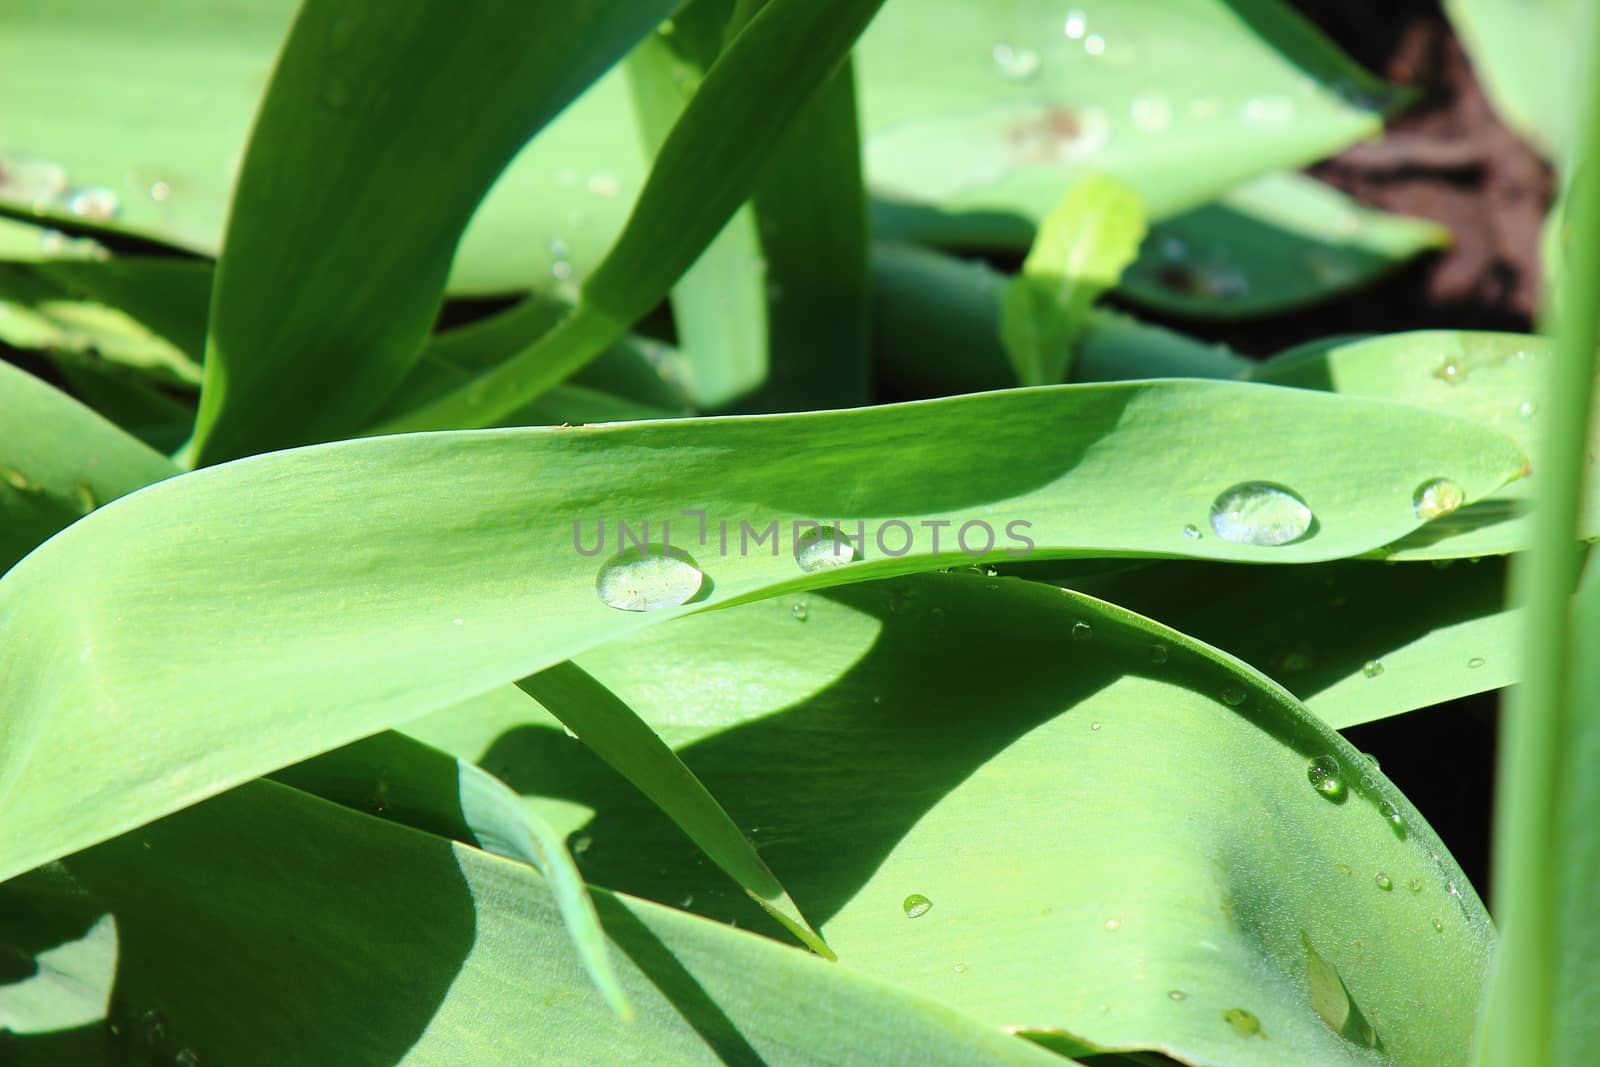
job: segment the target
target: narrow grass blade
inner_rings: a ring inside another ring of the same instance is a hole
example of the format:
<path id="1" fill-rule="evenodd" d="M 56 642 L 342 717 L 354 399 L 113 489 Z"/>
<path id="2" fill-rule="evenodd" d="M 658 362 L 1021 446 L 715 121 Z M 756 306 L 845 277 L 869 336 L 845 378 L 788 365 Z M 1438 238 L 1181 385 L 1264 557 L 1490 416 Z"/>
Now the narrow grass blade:
<path id="1" fill-rule="evenodd" d="M 592 899 L 562 839 L 539 814 L 525 807 L 503 783 L 474 764 L 461 761 L 411 738 L 385 732 L 277 772 L 275 780 L 351 808 L 466 843 L 533 866 L 545 877 L 561 918 L 590 978 L 618 1018 L 631 1019 L 634 1012 L 610 959 Z"/>
<path id="2" fill-rule="evenodd" d="M 675 6 L 675 0 L 651 0 L 624 8 L 592 1 L 555 6 L 497 3 L 467 19 L 449 2 L 424 2 L 381 15 L 353 13 L 341 2 L 310 0 L 299 11 L 257 118 L 234 198 L 212 298 L 205 381 L 193 448 L 193 461 L 202 466 L 254 452 L 342 436 L 366 420 L 412 365 L 432 325 L 456 243 L 479 201 L 521 145 Z"/>
<path id="3" fill-rule="evenodd" d="M 599 756 L 665 812 L 700 848 L 746 891 L 757 904 L 813 951 L 830 960 L 837 957 L 811 926 L 740 828 L 694 775 L 632 709 L 575 664 L 568 661 L 521 680 L 518 685 L 567 726 Z"/>
<path id="4" fill-rule="evenodd" d="M 771 0 L 748 22 L 713 64 L 689 106 L 664 142 L 626 228 L 583 287 L 575 313 L 535 344 L 464 388 L 373 427 L 373 433 L 488 425 L 562 380 L 621 335 L 665 294 L 721 229 L 754 188 L 762 168 L 785 131 L 823 82 L 836 70 L 883 0 Z"/>

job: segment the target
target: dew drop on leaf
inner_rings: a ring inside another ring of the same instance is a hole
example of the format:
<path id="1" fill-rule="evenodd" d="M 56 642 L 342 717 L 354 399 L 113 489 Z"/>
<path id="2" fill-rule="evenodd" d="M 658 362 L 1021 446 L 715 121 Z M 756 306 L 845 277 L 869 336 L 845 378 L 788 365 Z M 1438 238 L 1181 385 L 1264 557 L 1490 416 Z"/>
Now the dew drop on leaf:
<path id="1" fill-rule="evenodd" d="M 645 549 L 631 548 L 608 561 L 601 567 L 596 580 L 597 594 L 604 603 L 616 609 L 643 612 L 679 606 L 689 601 L 700 591 L 704 578 L 703 572 L 681 552 L 651 546 Z"/>
<path id="2" fill-rule="evenodd" d="M 1380 660 L 1368 660 L 1363 665 L 1361 669 L 1363 676 L 1370 679 L 1375 678 L 1384 673 L 1384 667 Z"/>
<path id="3" fill-rule="evenodd" d="M 1341 776 L 1338 762 L 1331 756 L 1325 755 L 1316 758 L 1309 763 L 1307 770 L 1308 779 L 1317 792 L 1336 803 L 1344 800 L 1347 794 L 1347 785 Z"/>
<path id="4" fill-rule="evenodd" d="M 1092 626 L 1088 623 L 1080 620 L 1075 622 L 1072 627 L 1071 632 L 1072 639 L 1076 641 L 1084 641 L 1091 638 L 1093 631 Z"/>
<path id="5" fill-rule="evenodd" d="M 917 918 L 927 913 L 932 908 L 932 901 L 927 897 L 919 893 L 914 893 L 907 896 L 903 902 L 903 910 L 908 918 Z"/>
<path id="6" fill-rule="evenodd" d="M 1423 882 L 1417 878 L 1411 878 L 1408 883 L 1408 887 L 1412 893 L 1416 893 L 1421 892 Z"/>
<path id="7" fill-rule="evenodd" d="M 1169 991 L 1168 995 L 1170 999 L 1176 1002 L 1187 999 L 1187 993 L 1181 990 L 1174 989 L 1174 990 Z"/>
<path id="8" fill-rule="evenodd" d="M 1223 687 L 1220 695 L 1223 702 L 1231 707 L 1238 707 L 1244 702 L 1246 695 L 1242 687 L 1232 684 L 1228 684 Z"/>
<path id="9" fill-rule="evenodd" d="M 854 561 L 857 557 L 856 549 L 844 535 L 832 527 L 824 526 L 808 530 L 796 540 L 795 559 L 802 570 L 809 573 L 837 567 Z"/>
<path id="10" fill-rule="evenodd" d="M 1198 540 L 1202 537 L 1201 532 L 1197 526 L 1193 524 L 1188 524 L 1183 527 L 1183 534 L 1186 539 L 1193 540 Z"/>
<path id="11" fill-rule="evenodd" d="M 1465 499 L 1465 492 L 1459 484 L 1449 478 L 1436 478 L 1422 484 L 1414 493 L 1412 503 L 1414 514 L 1420 519 L 1427 521 L 1452 513 L 1460 507 Z"/>
<path id="12" fill-rule="evenodd" d="M 1467 665 L 1468 669 L 1476 669 L 1482 667 L 1486 661 L 1483 657 L 1473 657 L 1468 660 Z"/>
<path id="13" fill-rule="evenodd" d="M 1432 919 L 1432 925 L 1436 932 L 1442 933 L 1444 928 L 1442 920 L 1436 917 Z"/>
<path id="14" fill-rule="evenodd" d="M 1273 483 L 1255 481 L 1237 484 L 1224 491 L 1215 500 L 1210 511 L 1210 525 L 1218 536 L 1231 542 L 1261 546 L 1278 546 L 1293 542 L 1305 535 L 1313 520 L 1312 512 L 1305 502 L 1287 488 Z"/>
<path id="15" fill-rule="evenodd" d="M 1391 891 L 1393 887 L 1392 879 L 1386 873 L 1380 872 L 1375 875 L 1375 883 L 1378 889 L 1385 891 Z"/>
<path id="16" fill-rule="evenodd" d="M 794 618 L 799 621 L 806 621 L 808 617 L 808 608 L 806 604 L 802 603 L 797 603 L 792 606 L 791 613 Z"/>
<path id="17" fill-rule="evenodd" d="M 119 198 L 112 190 L 101 187 L 91 187 L 75 191 L 67 200 L 67 207 L 71 214 L 80 218 L 95 220 L 108 220 L 116 216 L 120 206 Z"/>
<path id="18" fill-rule="evenodd" d="M 1168 660 L 1169 656 L 1168 650 L 1164 645 L 1158 644 L 1150 646 L 1149 657 L 1151 663 L 1157 665 L 1165 664 Z"/>

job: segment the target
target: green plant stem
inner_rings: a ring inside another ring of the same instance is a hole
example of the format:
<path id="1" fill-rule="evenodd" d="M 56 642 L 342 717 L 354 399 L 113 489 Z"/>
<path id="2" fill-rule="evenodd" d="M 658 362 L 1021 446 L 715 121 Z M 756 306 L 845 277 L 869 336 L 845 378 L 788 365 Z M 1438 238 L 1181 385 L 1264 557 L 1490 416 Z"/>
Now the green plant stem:
<path id="1" fill-rule="evenodd" d="M 1600 18 L 1590 16 L 1582 42 L 1574 49 L 1582 71 L 1581 121 L 1576 133 L 1578 151 L 1567 196 L 1568 224 L 1567 257 L 1560 281 L 1560 332 L 1544 410 L 1548 413 L 1542 448 L 1536 452 L 1537 506 L 1532 550 L 1514 565 L 1511 581 L 1514 596 L 1526 609 L 1523 685 L 1509 695 L 1501 736 L 1492 877 L 1493 896 L 1504 935 L 1490 984 L 1476 1056 L 1480 1067 L 1554 1063 L 1558 1024 L 1555 980 L 1563 948 L 1560 939 L 1562 878 L 1553 857 L 1563 856 L 1566 752 L 1577 734 L 1571 676 L 1576 651 L 1571 642 L 1571 601 L 1582 560 L 1575 547 L 1592 387 L 1596 365 L 1597 321 L 1592 297 L 1600 283 L 1600 189 L 1583 163 L 1594 164 L 1595 120 L 1600 116 L 1600 77 L 1595 69 Z"/>

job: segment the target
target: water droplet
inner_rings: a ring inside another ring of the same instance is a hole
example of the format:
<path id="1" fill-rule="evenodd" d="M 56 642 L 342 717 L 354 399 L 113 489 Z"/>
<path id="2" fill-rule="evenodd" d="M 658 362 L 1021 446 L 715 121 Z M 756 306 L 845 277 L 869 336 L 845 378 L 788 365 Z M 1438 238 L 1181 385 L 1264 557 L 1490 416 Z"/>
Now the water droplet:
<path id="1" fill-rule="evenodd" d="M 1468 370 L 1459 361 L 1452 359 L 1446 359 L 1434 372 L 1434 377 L 1452 385 L 1464 382 L 1468 375 Z"/>
<path id="2" fill-rule="evenodd" d="M 171 190 L 169 183 L 159 180 L 150 183 L 147 190 L 147 194 L 152 201 L 165 202 L 170 198 Z"/>
<path id="3" fill-rule="evenodd" d="M 1187 998 L 1187 993 L 1181 990 L 1174 989 L 1169 991 L 1168 995 L 1170 999 L 1176 1002 L 1182 1001 Z"/>
<path id="4" fill-rule="evenodd" d="M 1426 522 L 1454 512 L 1463 504 L 1465 497 L 1464 489 L 1453 480 L 1446 478 L 1436 478 L 1422 484 L 1414 491 L 1412 506 L 1416 516 Z"/>
<path id="5" fill-rule="evenodd" d="M 1421 891 L 1423 883 L 1419 878 L 1413 878 L 1408 881 L 1408 887 L 1412 893 L 1417 893 Z"/>
<path id="6" fill-rule="evenodd" d="M 620 180 L 611 174 L 602 172 L 591 175 L 587 181 L 586 186 L 589 193 L 598 197 L 609 199 L 616 196 L 620 192 L 621 186 Z"/>
<path id="7" fill-rule="evenodd" d="M 918 893 L 914 893 L 907 896 L 903 902 L 903 910 L 908 918 L 917 918 L 927 913 L 932 908 L 932 901 L 927 897 Z"/>
<path id="8" fill-rule="evenodd" d="M 1293 120 L 1295 112 L 1295 104 L 1287 96 L 1272 96 L 1251 98 L 1243 107 L 1243 117 L 1247 125 L 1258 127 L 1277 127 L 1285 125 Z"/>
<path id="9" fill-rule="evenodd" d="M 1469 669 L 1476 669 L 1482 667 L 1486 662 L 1485 658 L 1476 656 L 1471 658 L 1466 662 Z"/>
<path id="10" fill-rule="evenodd" d="M 1084 48 L 1087 54 L 1094 56 L 1101 56 L 1105 51 L 1106 43 L 1102 35 L 1096 34 L 1091 34 L 1084 38 Z"/>
<path id="11" fill-rule="evenodd" d="M 1085 34 L 1087 27 L 1087 16 L 1080 10 L 1075 9 L 1068 12 L 1064 25 L 1064 32 L 1066 37 L 1073 40 L 1081 39 Z"/>
<path id="12" fill-rule="evenodd" d="M 1135 127 L 1146 133 L 1159 133 L 1169 125 L 1171 114 L 1171 108 L 1167 99 L 1163 96 L 1155 94 L 1137 96 L 1132 102 L 1130 108 L 1130 116 Z"/>
<path id="13" fill-rule="evenodd" d="M 1308 763 L 1307 774 L 1308 780 L 1320 794 L 1335 802 L 1342 802 L 1347 794 L 1347 787 L 1340 773 L 1340 768 L 1336 759 L 1328 754 L 1317 758 Z"/>
<path id="14" fill-rule="evenodd" d="M 1188 524 L 1183 527 L 1183 534 L 1185 538 L 1192 540 L 1199 540 L 1202 536 L 1200 529 L 1195 524 Z"/>
<path id="15" fill-rule="evenodd" d="M 1313 520 L 1313 513 L 1301 499 L 1285 487 L 1273 483 L 1252 481 L 1238 484 L 1222 492 L 1213 503 L 1210 514 L 1210 525 L 1217 535 L 1231 542 L 1261 546 L 1278 546 L 1293 542 L 1305 535 Z"/>
<path id="16" fill-rule="evenodd" d="M 679 906 L 682 908 L 686 908 L 691 907 L 694 901 L 694 897 L 693 894 L 686 894 L 680 901 Z"/>
<path id="17" fill-rule="evenodd" d="M 1073 640 L 1078 641 L 1085 641 L 1092 637 L 1093 630 L 1091 624 L 1080 620 L 1075 622 L 1071 629 L 1071 635 Z"/>
<path id="18" fill-rule="evenodd" d="M 609 606 L 622 610 L 643 612 L 679 606 L 687 602 L 700 592 L 704 579 L 704 573 L 682 552 L 652 547 L 644 549 L 631 548 L 606 562 L 597 574 L 596 589 L 601 600 Z"/>
<path id="19" fill-rule="evenodd" d="M 593 844 L 592 836 L 586 834 L 579 834 L 571 839 L 570 848 L 570 852 L 575 856 L 580 856 L 586 854 L 591 848 Z"/>
<path id="20" fill-rule="evenodd" d="M 1229 1024 L 1239 1036 L 1246 1038 L 1261 1035 L 1261 1026 L 1257 1017 L 1247 1010 L 1240 1008 L 1233 1008 L 1222 1013 L 1223 1020 Z"/>
<path id="21" fill-rule="evenodd" d="M 1537 406 L 1533 400 L 1525 400 L 1518 406 L 1518 413 L 1521 418 L 1525 419 L 1529 419 L 1537 412 Z"/>
<path id="22" fill-rule="evenodd" d="M 1378 810 L 1380 814 L 1390 826 L 1397 837 L 1404 839 L 1407 835 L 1407 827 L 1403 816 L 1395 806 L 1387 801 L 1379 801 Z"/>
<path id="23" fill-rule="evenodd" d="M 1104 923 L 1104 929 L 1109 932 L 1114 932 L 1121 928 L 1121 920 L 1117 918 L 1108 918 Z"/>
<path id="24" fill-rule="evenodd" d="M 806 603 L 797 603 L 792 606 L 791 613 L 794 618 L 799 621 L 806 621 L 808 617 L 808 609 Z"/>
<path id="25" fill-rule="evenodd" d="M 200 1061 L 198 1055 L 191 1049 L 186 1048 L 179 1051 L 174 1058 L 174 1064 L 178 1067 L 198 1067 Z"/>
<path id="26" fill-rule="evenodd" d="M 856 549 L 847 537 L 832 527 L 824 526 L 809 530 L 796 541 L 795 558 L 802 570 L 809 573 L 829 569 L 853 562 L 857 557 Z"/>
<path id="27" fill-rule="evenodd" d="M 1362 753 L 1363 757 L 1374 769 L 1378 769 L 1380 766 L 1378 758 L 1371 753 Z"/>
<path id="28" fill-rule="evenodd" d="M 1222 688 L 1220 696 L 1223 702 L 1231 707 L 1238 707 L 1243 703 L 1246 697 L 1245 691 L 1242 687 L 1230 683 Z"/>
<path id="29" fill-rule="evenodd" d="M 1149 651 L 1149 658 L 1151 663 L 1158 665 L 1166 663 L 1169 657 L 1168 649 L 1163 645 L 1157 644 L 1152 646 Z"/>
<path id="30" fill-rule="evenodd" d="M 1363 676 L 1370 679 L 1378 677 L 1384 673 L 1384 667 L 1380 661 L 1376 660 L 1368 660 L 1363 664 L 1361 669 Z"/>
<path id="31" fill-rule="evenodd" d="M 1432 925 L 1436 932 L 1442 932 L 1444 928 L 1444 925 L 1441 919 L 1435 916 L 1432 920 Z"/>
<path id="32" fill-rule="evenodd" d="M 963 963 L 957 963 L 953 965 L 953 973 L 961 974 L 967 972 L 967 964 Z"/>
<path id="33" fill-rule="evenodd" d="M 995 65 L 1000 74 L 1009 80 L 1020 81 L 1028 80 L 1038 73 L 1041 63 L 1040 54 L 1031 48 L 1016 48 L 1006 43 L 999 43 L 992 48 L 992 57 Z"/>
<path id="34" fill-rule="evenodd" d="M 1375 875 L 1375 883 L 1378 888 L 1383 891 L 1391 891 L 1393 887 L 1393 883 L 1390 877 L 1386 873 L 1380 872 Z"/>
<path id="35" fill-rule="evenodd" d="M 559 281 L 564 281 L 571 278 L 573 271 L 571 263 L 564 260 L 555 260 L 551 266 L 551 273 L 554 278 Z"/>

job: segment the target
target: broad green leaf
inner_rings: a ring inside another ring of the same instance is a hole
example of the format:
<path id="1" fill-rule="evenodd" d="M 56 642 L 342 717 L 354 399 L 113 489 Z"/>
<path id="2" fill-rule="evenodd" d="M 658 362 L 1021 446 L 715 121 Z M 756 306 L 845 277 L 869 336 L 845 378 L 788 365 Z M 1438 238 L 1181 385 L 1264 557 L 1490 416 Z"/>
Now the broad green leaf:
<path id="1" fill-rule="evenodd" d="M 542 339 L 467 386 L 412 411 L 382 421 L 373 433 L 491 424 L 559 382 L 601 352 L 655 305 L 719 232 L 756 185 L 762 169 L 787 128 L 842 61 L 883 0 L 771 0 L 730 40 L 664 141 L 626 227 L 582 288 L 575 312 Z"/>
<path id="2" fill-rule="evenodd" d="M 1275 0 L 1085 0 L 1068 6 L 1044 0 L 973 4 L 958 0 L 890 4 L 859 49 L 867 168 L 874 191 L 888 203 L 876 216 L 879 234 L 943 243 L 1026 245 L 1033 224 L 1051 210 L 1066 183 L 1087 173 L 1110 174 L 1134 187 L 1154 218 L 1195 207 L 1258 175 L 1310 162 L 1381 129 L 1380 109 L 1394 100 L 1390 89 L 1351 63 L 1299 14 Z"/>
<path id="3" fill-rule="evenodd" d="M 1071 360 L 1073 346 L 1086 327 L 1090 307 L 1101 294 L 1112 287 L 1135 256 L 1145 230 L 1145 218 L 1137 193 L 1117 180 L 1092 175 L 1074 183 L 1043 221 L 1019 275 L 1008 284 L 1001 306 L 1000 337 L 1023 385 L 1052 384 L 1063 380 Z"/>
<path id="4" fill-rule="evenodd" d="M 1580 51 L 1573 46 L 1581 35 L 1583 0 L 1446 0 L 1443 5 L 1472 60 L 1474 68 L 1503 120 L 1545 153 L 1561 157 L 1569 154 L 1577 118 L 1577 69 Z"/>
<path id="5" fill-rule="evenodd" d="M 709 792 L 632 709 L 575 664 L 563 662 L 517 682 L 520 688 L 536 699 L 603 760 L 667 814 L 702 850 L 745 890 L 756 903 L 812 950 L 831 960 L 835 956 L 810 925 L 746 837 Z"/>
<path id="6" fill-rule="evenodd" d="M 1472 497 L 1485 495 L 1521 468 L 1523 453 L 1496 430 L 1404 405 L 1236 382 L 1154 382 L 1027 389 L 862 410 L 366 439 L 265 455 L 165 482 L 95 513 L 31 555 L 0 583 L 0 873 L 18 873 L 250 778 L 501 685 L 678 614 L 796 589 L 1027 553 L 1046 556 L 1163 555 L 1248 562 L 1311 562 L 1367 553 L 1417 527 L 1410 497 L 1422 481 L 1448 474 Z M 705 575 L 693 604 L 649 612 L 617 611 L 596 595 L 599 571 L 617 565 L 623 525 L 661 547 L 670 523 Z M 1313 514 L 1296 541 L 1269 547 L 1212 536 L 1207 515 L 1227 489 L 1261 481 L 1291 487 Z M 789 544 L 805 523 L 840 522 L 863 559 L 846 566 L 802 571 Z M 703 545 L 684 503 L 704 509 Z"/>
<path id="7" fill-rule="evenodd" d="M 1480 903 L 1429 827 L 1369 762 L 1276 686 L 1224 654 L 1104 602 L 1017 579 L 928 574 L 793 595 L 697 616 L 584 654 L 579 661 L 649 721 L 752 833 L 847 965 L 1006 1028 L 1054 1031 L 1105 1050 L 1158 1050 L 1187 1063 L 1463 1065 L 1494 933 Z M 536 710 L 487 701 L 420 720 L 409 728 L 500 775 L 585 846 L 576 857 L 588 880 L 743 925 L 759 912 L 718 880 L 599 761 L 578 758 L 554 721 Z M 1331 759 L 1339 778 L 1323 793 L 1313 784 L 1313 760 Z"/>
<path id="8" fill-rule="evenodd" d="M 201 466 L 255 452 L 343 435 L 372 414 L 413 363 L 434 319 L 455 247 L 475 207 L 521 145 L 675 6 L 675 0 L 652 0 L 623 9 L 595 2 L 549 6 L 500 2 L 465 19 L 454 3 L 428 2 L 366 17 L 333 0 L 307 0 L 300 9 L 253 127 L 236 190 L 212 296 L 205 378 L 192 455 Z M 462 122 L 461 107 L 471 107 L 472 121 Z"/>
<path id="9" fill-rule="evenodd" d="M 177 473 L 170 461 L 47 384 L 4 362 L 0 362 L 0 487 L 0 573 L 46 539 L 104 503 Z M 0 724 L 0 737 L 9 734 L 8 726 Z"/>
<path id="10" fill-rule="evenodd" d="M 632 1018 L 632 1009 L 609 960 L 594 905 L 562 841 L 543 818 L 517 801 L 516 794 L 483 770 L 402 735 L 386 732 L 285 769 L 275 776 L 278 781 L 345 806 L 482 848 L 486 851 L 531 865 L 541 872 L 587 972 L 619 1018 Z"/>
<path id="11" fill-rule="evenodd" d="M 1551 367 L 1550 340 L 1530 335 L 1456 331 L 1420 331 L 1338 343 L 1301 355 L 1290 354 L 1260 365 L 1253 375 L 1257 380 L 1337 391 L 1341 394 L 1389 398 L 1467 417 L 1512 436 L 1531 456 L 1537 446 L 1545 416 L 1539 409 L 1541 384 Z M 1452 510 L 1385 550 L 1386 557 L 1399 560 L 1443 559 L 1509 553 L 1525 547 L 1531 526 L 1530 506 L 1538 483 L 1538 470 L 1530 467 L 1531 477 L 1515 481 L 1482 498 L 1467 494 L 1460 508 Z M 1592 427 L 1585 462 L 1586 495 L 1579 522 L 1579 537 L 1600 538 L 1600 428 Z"/>
<path id="12" fill-rule="evenodd" d="M 1268 175 L 1230 191 L 1217 201 L 1154 225 L 1139 257 L 1122 278 L 1118 292 L 1138 304 L 1167 314 L 1205 319 L 1247 317 L 1276 314 L 1327 299 L 1366 284 L 1420 254 L 1448 245 L 1450 232 L 1436 223 L 1368 208 L 1312 178 L 1292 172 Z"/>
<path id="13" fill-rule="evenodd" d="M 119 936 L 113 1021 L 123 1036 L 99 1063 L 115 1063 L 130 1052 L 172 1060 L 185 1051 L 200 1064 L 319 1062 L 359 1065 L 549 1062 L 639 1064 L 915 1062 L 919 1064 L 1043 1067 L 1064 1061 L 939 1004 L 790 948 L 643 901 L 597 891 L 596 903 L 637 1019 L 630 1026 L 615 1019 L 594 992 L 567 942 L 547 883 L 527 866 L 348 810 L 275 783 L 256 782 L 73 858 L 70 868 L 112 910 Z"/>

